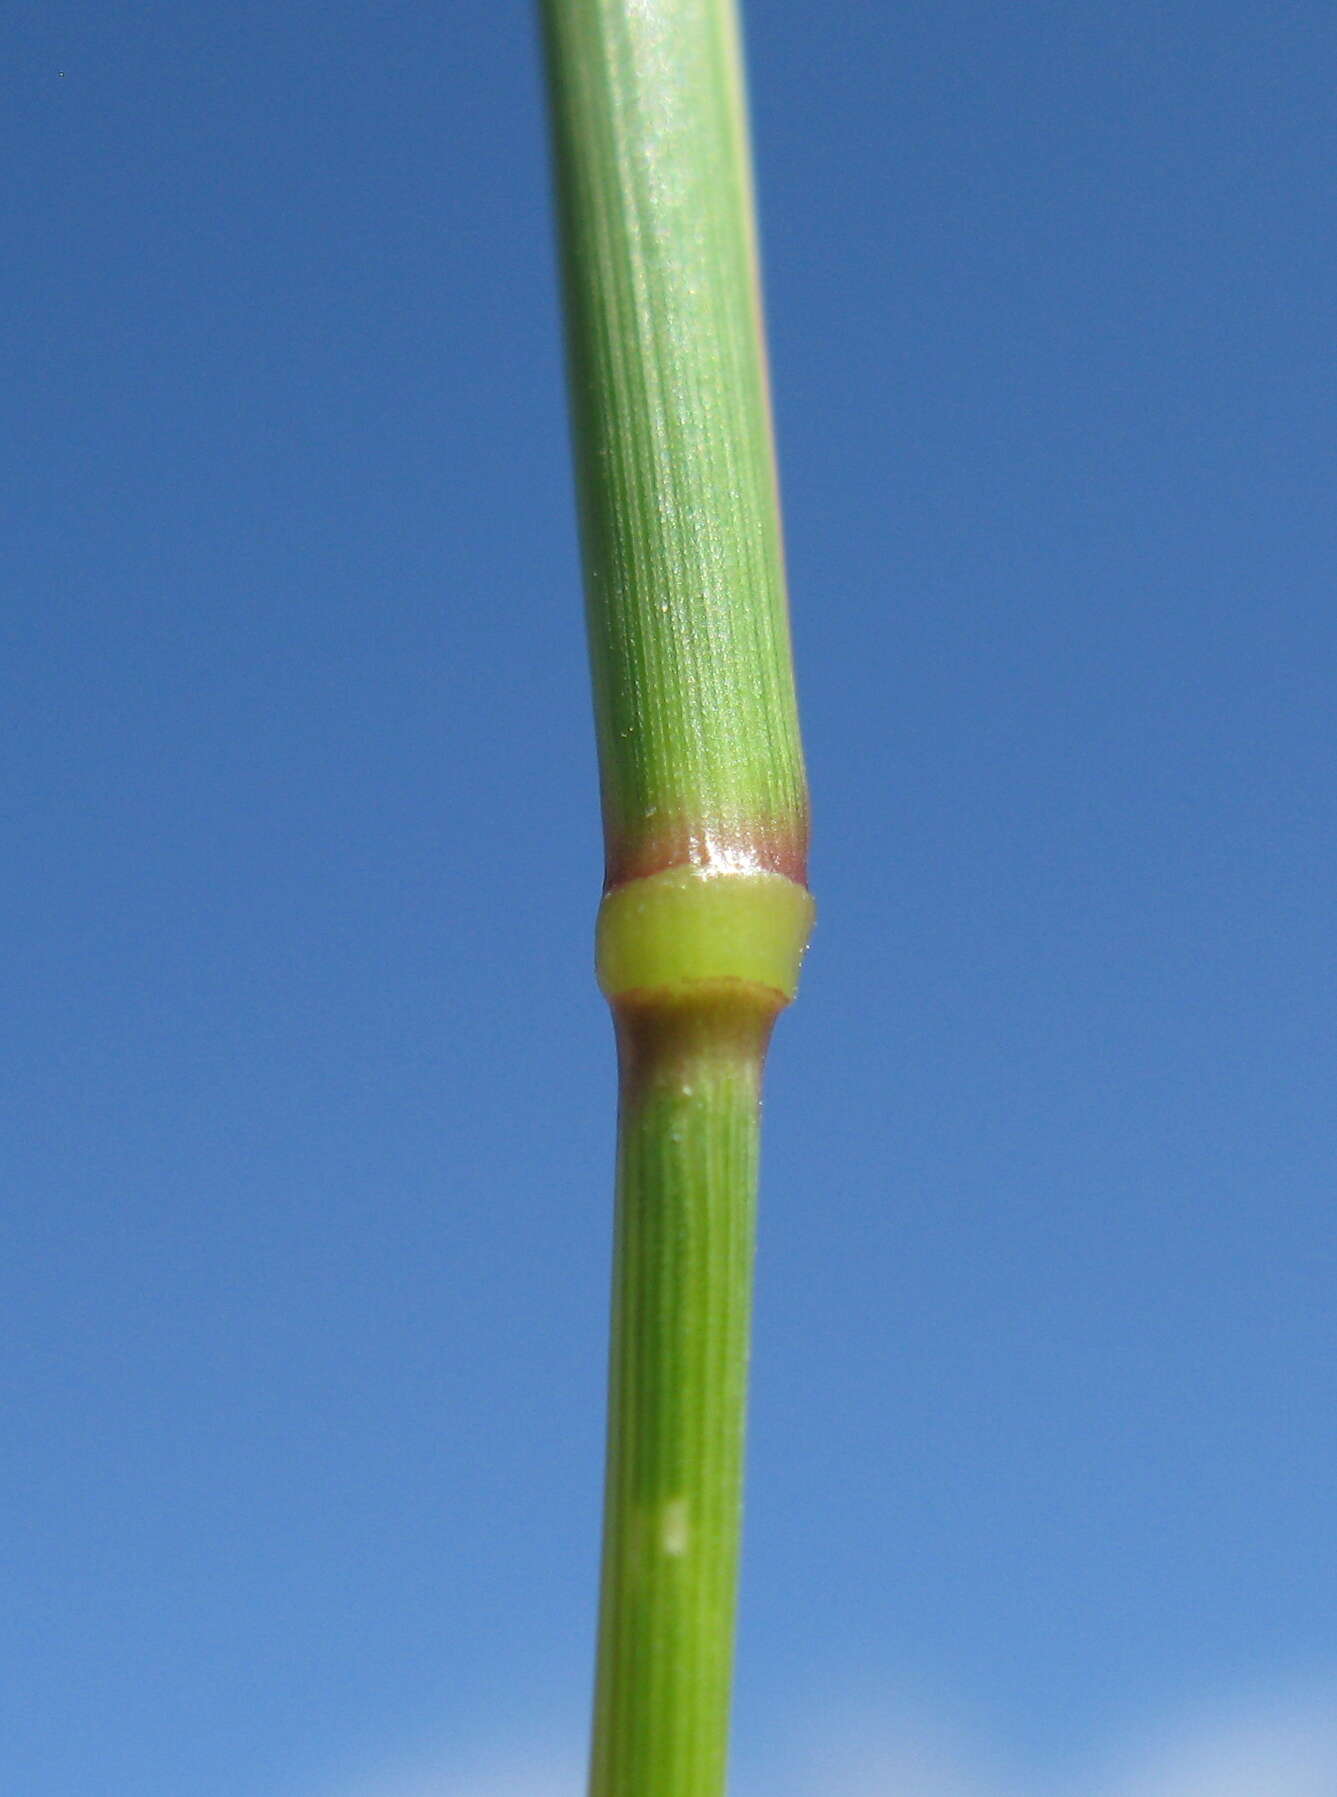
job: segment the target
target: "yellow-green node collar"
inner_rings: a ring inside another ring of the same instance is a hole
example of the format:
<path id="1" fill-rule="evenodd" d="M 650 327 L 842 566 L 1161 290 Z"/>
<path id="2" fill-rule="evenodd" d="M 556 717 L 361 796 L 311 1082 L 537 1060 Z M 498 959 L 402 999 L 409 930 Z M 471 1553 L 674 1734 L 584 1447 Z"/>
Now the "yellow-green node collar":
<path id="1" fill-rule="evenodd" d="M 635 993 L 687 996 L 692 985 L 701 981 L 741 981 L 774 990 L 787 1004 L 797 991 L 799 969 L 815 912 L 809 891 L 783 876 L 769 872 L 716 874 L 681 866 L 628 882 L 607 895 L 600 909 L 597 930 L 597 966 L 601 988 L 610 999 Z"/>

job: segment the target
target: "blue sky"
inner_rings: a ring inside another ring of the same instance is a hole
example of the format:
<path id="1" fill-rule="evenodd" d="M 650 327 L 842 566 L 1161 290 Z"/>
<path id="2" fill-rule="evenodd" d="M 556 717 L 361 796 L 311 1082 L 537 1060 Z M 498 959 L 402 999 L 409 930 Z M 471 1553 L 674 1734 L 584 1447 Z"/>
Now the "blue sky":
<path id="1" fill-rule="evenodd" d="M 4 581 L 3 1248 L 6 1599 L 0 1615 L 0 1785 L 31 1797 L 571 1797 L 578 1791 L 593 1636 L 610 1218 L 612 1047 L 589 964 L 600 858 L 538 72 L 529 8 L 49 4 L 10 12 L 3 84 Z M 953 1797 L 1325 1797 L 1337 1784 L 1334 1511 L 1337 758 L 1334 754 L 1337 18 L 1327 4 L 954 3 L 821 9 L 757 0 L 747 13 L 774 378 L 822 917 L 799 1004 L 779 1029 L 769 1083 L 737 1731 L 738 1796 Z"/>

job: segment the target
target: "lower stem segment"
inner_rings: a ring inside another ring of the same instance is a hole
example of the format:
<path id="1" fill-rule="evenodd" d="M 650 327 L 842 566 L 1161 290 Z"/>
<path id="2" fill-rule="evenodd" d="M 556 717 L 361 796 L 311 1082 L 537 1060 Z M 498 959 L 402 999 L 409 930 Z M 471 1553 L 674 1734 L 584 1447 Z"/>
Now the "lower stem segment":
<path id="1" fill-rule="evenodd" d="M 740 1541 L 746 1393 L 755 1222 L 760 1083 L 775 1004 L 743 1002 L 734 993 L 650 1006 L 616 1002 L 621 1082 L 609 1433 L 599 1642 L 590 1797 L 721 1797 L 724 1792 Z"/>

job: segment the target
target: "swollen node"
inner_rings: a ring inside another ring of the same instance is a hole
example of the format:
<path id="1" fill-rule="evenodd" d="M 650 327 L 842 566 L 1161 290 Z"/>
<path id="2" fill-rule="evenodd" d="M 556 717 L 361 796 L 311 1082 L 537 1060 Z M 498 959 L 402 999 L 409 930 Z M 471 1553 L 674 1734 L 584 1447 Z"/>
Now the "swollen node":
<path id="1" fill-rule="evenodd" d="M 814 905 L 808 889 L 779 874 L 763 870 L 723 873 L 682 865 L 627 882 L 607 894 L 600 908 L 597 930 L 597 967 L 600 986 L 610 1001 L 673 1002 L 747 988 L 750 1001 L 775 1010 L 789 1003 L 796 994 L 800 966 L 813 921 Z"/>

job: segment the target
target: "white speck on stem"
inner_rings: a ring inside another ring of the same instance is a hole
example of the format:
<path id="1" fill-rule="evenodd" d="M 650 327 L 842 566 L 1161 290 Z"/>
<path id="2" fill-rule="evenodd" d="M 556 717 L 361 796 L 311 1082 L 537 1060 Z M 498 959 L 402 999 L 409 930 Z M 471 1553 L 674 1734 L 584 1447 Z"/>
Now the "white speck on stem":
<path id="1" fill-rule="evenodd" d="M 677 1498 L 666 1502 L 661 1513 L 660 1539 L 664 1554 L 674 1557 L 680 1557 L 686 1553 L 689 1543 L 689 1526 L 687 1498 Z"/>

